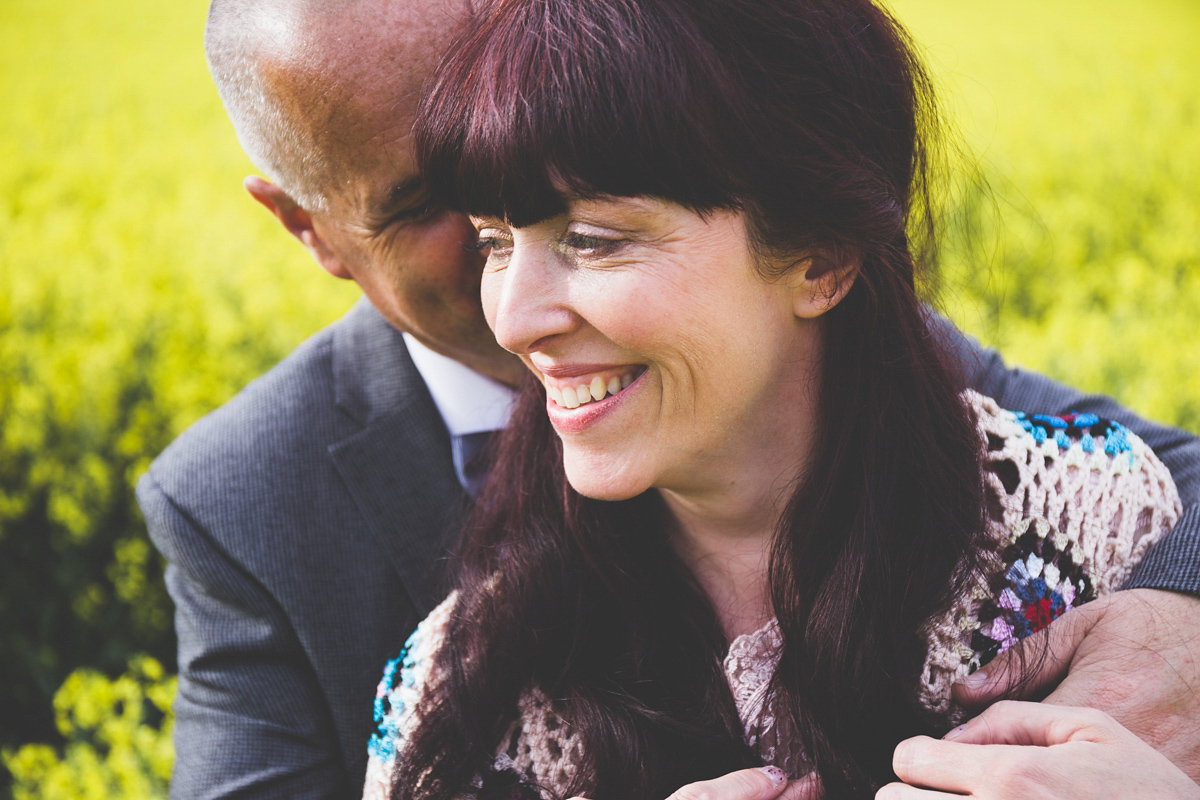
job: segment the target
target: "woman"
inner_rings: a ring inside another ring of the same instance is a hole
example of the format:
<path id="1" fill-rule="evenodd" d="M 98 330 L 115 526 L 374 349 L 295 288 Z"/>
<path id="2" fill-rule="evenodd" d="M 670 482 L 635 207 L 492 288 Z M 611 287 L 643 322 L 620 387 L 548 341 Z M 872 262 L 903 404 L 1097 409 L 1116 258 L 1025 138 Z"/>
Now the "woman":
<path id="1" fill-rule="evenodd" d="M 815 769 L 830 797 L 865 796 L 891 778 L 892 750 L 905 737 L 951 727 L 950 683 L 1072 606 L 1114 587 L 1180 511 L 1169 476 L 1149 451 L 1116 424 L 1088 417 L 1026 419 L 963 390 L 917 293 L 932 228 L 927 176 L 933 115 L 927 80 L 898 24 L 866 0 L 502 0 L 481 13 L 442 64 L 417 123 L 418 148 L 434 199 L 473 214 L 488 261 L 483 280 L 484 309 L 501 345 L 521 355 L 537 379 L 524 392 L 456 561 L 456 592 L 427 619 L 381 685 L 369 788 L 388 786 L 401 798 L 518 797 L 662 798 L 684 784 L 767 762 L 798 776 Z"/>

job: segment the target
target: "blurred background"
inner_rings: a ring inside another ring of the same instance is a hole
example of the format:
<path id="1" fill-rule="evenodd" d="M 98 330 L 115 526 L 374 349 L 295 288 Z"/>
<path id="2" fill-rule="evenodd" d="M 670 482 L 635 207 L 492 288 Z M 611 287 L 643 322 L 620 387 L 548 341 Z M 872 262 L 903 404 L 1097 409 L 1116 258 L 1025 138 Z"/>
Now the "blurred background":
<path id="1" fill-rule="evenodd" d="M 241 152 L 206 73 L 201 46 L 206 0 L 107 0 L 0 0 L 0 755 L 0 798 L 164 797 L 173 757 L 170 738 L 174 659 L 171 604 L 162 587 L 160 559 L 148 540 L 132 493 L 137 477 L 172 438 L 353 304 L 356 288 L 327 277 L 239 187 L 252 168 Z M 940 87 L 945 115 L 956 135 L 942 305 L 960 325 L 1017 363 L 1116 398 L 1151 417 L 1200 432 L 1200 5 L 1191 0 L 895 0 L 893 8 L 919 41 Z"/>

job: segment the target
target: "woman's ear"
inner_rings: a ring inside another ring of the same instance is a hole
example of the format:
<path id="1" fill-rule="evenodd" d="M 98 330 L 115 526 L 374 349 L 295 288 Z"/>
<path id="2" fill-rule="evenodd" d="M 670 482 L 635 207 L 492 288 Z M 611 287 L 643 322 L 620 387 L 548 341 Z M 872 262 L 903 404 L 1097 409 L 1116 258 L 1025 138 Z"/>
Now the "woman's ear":
<path id="1" fill-rule="evenodd" d="M 803 319 L 815 319 L 836 306 L 845 296 L 856 280 L 859 268 L 858 253 L 848 252 L 834 254 L 823 252 L 805 259 L 790 270 L 788 279 L 793 289 L 793 310 L 796 316 Z"/>

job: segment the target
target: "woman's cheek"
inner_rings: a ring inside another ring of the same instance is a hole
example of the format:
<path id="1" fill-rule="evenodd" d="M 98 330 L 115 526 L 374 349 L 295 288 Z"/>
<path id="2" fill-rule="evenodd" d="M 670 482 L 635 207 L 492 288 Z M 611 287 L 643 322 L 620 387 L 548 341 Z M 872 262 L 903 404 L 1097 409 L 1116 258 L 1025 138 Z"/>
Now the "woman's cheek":
<path id="1" fill-rule="evenodd" d="M 495 315 L 501 288 L 502 277 L 501 273 L 485 269 L 482 275 L 480 289 L 482 306 L 488 326 L 494 331 L 496 327 L 495 320 Z"/>

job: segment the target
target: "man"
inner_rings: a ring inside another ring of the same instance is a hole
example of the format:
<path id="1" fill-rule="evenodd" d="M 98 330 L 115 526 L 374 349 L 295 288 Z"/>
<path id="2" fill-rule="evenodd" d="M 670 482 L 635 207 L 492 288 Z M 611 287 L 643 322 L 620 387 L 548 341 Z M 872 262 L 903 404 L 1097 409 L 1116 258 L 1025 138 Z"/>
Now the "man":
<path id="1" fill-rule="evenodd" d="M 465 0 L 215 0 L 205 38 L 211 69 L 244 148 L 273 181 L 248 177 L 246 187 L 332 276 L 357 281 L 366 296 L 344 319 L 318 334 L 222 408 L 200 421 L 162 455 L 139 484 L 139 496 L 153 539 L 169 560 L 167 583 L 177 606 L 180 682 L 176 706 L 177 759 L 172 794 L 177 797 L 355 797 L 363 779 L 373 691 L 384 664 L 438 598 L 432 574 L 473 478 L 469 453 L 480 433 L 504 425 L 508 392 L 524 368 L 496 345 L 484 323 L 477 295 L 482 261 L 462 247 L 474 235 L 463 217 L 426 206 L 408 138 L 420 87 L 467 12 Z M 1064 645 L 1040 677 L 1051 687 L 1067 663 L 1073 671 L 1059 690 L 1075 701 L 1107 702 L 1124 722 L 1154 729 L 1170 699 L 1182 693 L 1170 671 L 1193 653 L 1170 636 L 1180 624 L 1197 639 L 1195 599 L 1142 588 L 1128 593 L 1070 627 L 1053 628 Z M 1183 433 L 1134 425 L 1172 468 L 1188 507 L 1178 530 L 1143 563 L 1133 585 L 1200 591 L 1200 446 Z M 978 388 L 1010 407 L 1058 412 L 1074 407 L 1130 421 L 1103 398 L 1086 398 L 1042 378 L 1008 371 L 995 354 L 983 354 L 957 339 Z M 1123 666 L 1127 691 L 1101 696 L 1092 664 L 1113 662 L 1112 636 L 1127 636 L 1121 626 L 1138 628 L 1128 639 L 1149 648 L 1177 647 L 1169 664 L 1152 669 L 1135 658 Z M 1200 735 L 1179 728 L 1149 730 L 1178 762 L 1193 757 Z M 1129 607 L 1167 614 L 1167 623 L 1149 629 Z M 961 688 L 965 700 L 987 699 L 995 687 L 989 683 Z M 720 791 L 765 791 L 741 776 L 742 788 L 722 783 Z"/>

